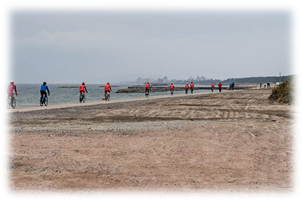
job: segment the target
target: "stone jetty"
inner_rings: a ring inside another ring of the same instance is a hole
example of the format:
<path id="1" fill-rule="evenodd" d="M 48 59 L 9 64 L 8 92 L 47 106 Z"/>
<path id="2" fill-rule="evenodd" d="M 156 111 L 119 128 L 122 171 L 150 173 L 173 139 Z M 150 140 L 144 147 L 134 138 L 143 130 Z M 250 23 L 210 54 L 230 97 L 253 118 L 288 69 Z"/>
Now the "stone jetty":
<path id="1" fill-rule="evenodd" d="M 120 89 L 115 92 L 117 93 L 144 93 L 145 91 L 145 87 L 143 86 L 137 86 L 133 87 L 129 87 L 124 89 Z M 152 87 L 151 90 L 151 92 L 163 92 L 170 91 L 170 87 Z M 194 90 L 211 90 L 211 87 L 194 87 Z M 234 90 L 245 89 L 249 89 L 252 87 L 248 86 L 243 86 L 241 87 L 235 87 Z M 174 91 L 185 91 L 185 87 L 174 87 Z M 229 87 L 222 87 L 222 90 L 225 90 Z M 214 87 L 214 90 L 218 90 L 218 87 Z"/>

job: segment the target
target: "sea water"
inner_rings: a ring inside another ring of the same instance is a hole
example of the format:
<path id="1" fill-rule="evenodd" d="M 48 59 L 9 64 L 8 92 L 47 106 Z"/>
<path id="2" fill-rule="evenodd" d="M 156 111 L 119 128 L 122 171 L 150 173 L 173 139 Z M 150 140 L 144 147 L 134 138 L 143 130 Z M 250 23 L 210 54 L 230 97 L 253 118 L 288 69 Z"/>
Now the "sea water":
<path id="1" fill-rule="evenodd" d="M 49 104 L 74 103 L 79 102 L 79 88 L 60 88 L 60 86 L 76 86 L 71 84 L 70 85 L 66 84 L 49 84 L 48 86 L 50 91 L 50 95 L 48 99 Z M 40 90 L 41 84 L 16 84 L 17 88 L 18 96 L 16 97 L 17 103 L 17 107 L 28 106 L 34 106 L 39 105 L 40 101 Z M 104 87 L 100 87 L 100 85 L 96 84 L 86 84 L 87 89 L 89 94 L 86 94 L 86 102 L 95 101 L 101 101 L 104 96 Z M 118 87 L 112 87 L 112 91 L 110 95 L 110 100 L 119 99 L 126 99 L 140 97 L 145 97 L 145 93 L 116 93 L 117 90 L 122 89 L 128 88 L 128 86 L 120 86 Z M 170 91 L 164 92 L 152 92 L 151 90 L 150 96 L 170 95 Z M 174 91 L 174 94 L 185 94 L 185 91 Z M 208 92 L 211 90 L 194 90 L 194 92 Z M 176 88 L 179 85 L 175 85 Z"/>

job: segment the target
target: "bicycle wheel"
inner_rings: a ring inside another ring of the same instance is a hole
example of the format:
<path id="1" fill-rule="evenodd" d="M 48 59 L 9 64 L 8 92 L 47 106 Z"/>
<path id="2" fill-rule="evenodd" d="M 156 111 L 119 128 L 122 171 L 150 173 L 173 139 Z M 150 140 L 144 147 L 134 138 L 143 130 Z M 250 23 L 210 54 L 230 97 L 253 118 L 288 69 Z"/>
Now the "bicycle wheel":
<path id="1" fill-rule="evenodd" d="M 107 101 L 111 100 L 110 99 L 110 95 L 107 96 Z"/>
<path id="2" fill-rule="evenodd" d="M 16 105 L 16 100 L 13 96 L 12 104 L 12 108 L 15 109 Z"/>
<path id="3" fill-rule="evenodd" d="M 40 100 L 40 106 L 42 107 L 43 106 L 44 98 L 43 96 Z"/>
<path id="4" fill-rule="evenodd" d="M 84 94 L 82 99 L 83 103 L 87 102 L 86 101 L 86 98 Z"/>
<path id="5" fill-rule="evenodd" d="M 44 105 L 47 106 L 48 104 L 48 97 L 45 97 L 44 101 Z"/>
<path id="6" fill-rule="evenodd" d="M 7 100 L 7 108 L 8 110 L 11 106 L 11 98 L 8 97 Z"/>

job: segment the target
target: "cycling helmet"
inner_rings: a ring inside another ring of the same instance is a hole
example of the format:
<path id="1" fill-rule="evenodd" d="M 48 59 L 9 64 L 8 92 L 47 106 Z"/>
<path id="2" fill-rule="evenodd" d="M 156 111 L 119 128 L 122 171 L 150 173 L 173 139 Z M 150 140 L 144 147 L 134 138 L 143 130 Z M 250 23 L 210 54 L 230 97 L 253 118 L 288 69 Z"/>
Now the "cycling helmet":
<path id="1" fill-rule="evenodd" d="M 107 82 L 107 85 L 109 85 L 109 82 Z"/>
<path id="2" fill-rule="evenodd" d="M 85 82 L 82 82 L 82 85 L 85 85 Z"/>
<path id="3" fill-rule="evenodd" d="M 14 81 L 12 80 L 9 82 L 12 84 L 14 84 Z"/>
<path id="4" fill-rule="evenodd" d="M 44 82 L 43 81 L 43 85 L 46 85 L 48 83 Z"/>

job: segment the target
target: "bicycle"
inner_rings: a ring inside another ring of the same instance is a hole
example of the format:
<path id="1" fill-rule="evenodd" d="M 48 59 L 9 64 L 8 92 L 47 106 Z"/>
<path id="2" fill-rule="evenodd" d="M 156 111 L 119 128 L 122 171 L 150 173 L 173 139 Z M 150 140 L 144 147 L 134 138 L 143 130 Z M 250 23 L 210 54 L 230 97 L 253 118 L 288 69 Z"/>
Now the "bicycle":
<path id="1" fill-rule="evenodd" d="M 149 98 L 149 90 L 146 90 L 145 95 L 146 98 Z"/>
<path id="2" fill-rule="evenodd" d="M 40 105 L 42 108 L 43 104 L 46 106 L 48 105 L 48 97 L 44 94 L 41 100 L 40 101 Z"/>
<path id="3" fill-rule="evenodd" d="M 10 107 L 14 109 L 15 109 L 16 105 L 16 98 L 14 97 L 10 97 L 12 96 L 8 95 L 7 102 L 7 106 L 8 110 Z"/>
<path id="4" fill-rule="evenodd" d="M 108 101 L 110 100 L 110 92 L 108 91 L 105 95 L 105 100 Z"/>
<path id="5" fill-rule="evenodd" d="M 170 92 L 172 96 L 174 92 L 174 91 L 175 90 L 171 90 Z"/>
<path id="6" fill-rule="evenodd" d="M 84 93 L 82 91 L 79 98 L 79 102 L 82 103 L 82 102 L 85 103 L 86 101 L 86 97 Z"/>

